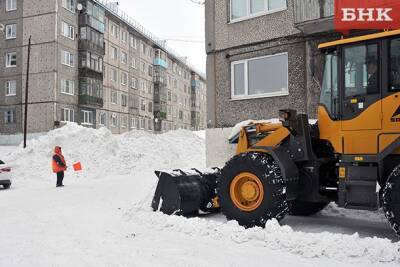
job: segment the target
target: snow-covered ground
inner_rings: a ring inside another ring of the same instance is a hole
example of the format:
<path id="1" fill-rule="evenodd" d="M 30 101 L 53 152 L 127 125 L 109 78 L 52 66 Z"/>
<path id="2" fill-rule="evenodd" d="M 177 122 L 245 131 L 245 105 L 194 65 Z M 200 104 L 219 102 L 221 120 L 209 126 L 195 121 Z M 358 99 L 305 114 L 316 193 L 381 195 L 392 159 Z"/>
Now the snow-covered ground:
<path id="1" fill-rule="evenodd" d="M 95 130 L 82 128 L 75 125 L 68 125 L 30 142 L 26 150 L 16 147 L 0 147 L 0 157 L 13 167 L 13 185 L 11 190 L 0 190 L 0 266 L 117 266 L 253 266 L 257 265 L 272 266 L 381 266 L 400 266 L 400 243 L 380 213 L 343 210 L 332 204 L 320 214 L 312 217 L 286 217 L 280 226 L 276 221 L 269 222 L 265 229 L 257 228 L 245 230 L 234 222 L 227 222 L 221 214 L 189 219 L 152 212 L 149 207 L 157 180 L 152 170 L 196 167 L 202 169 L 205 165 L 204 139 L 200 136 L 186 131 L 176 131 L 161 135 L 153 135 L 142 132 L 134 132 L 114 137 L 107 129 Z M 50 171 L 50 159 L 54 145 L 61 145 L 69 163 L 81 161 L 84 169 L 81 173 L 66 172 L 65 188 L 55 188 L 55 177 Z"/>

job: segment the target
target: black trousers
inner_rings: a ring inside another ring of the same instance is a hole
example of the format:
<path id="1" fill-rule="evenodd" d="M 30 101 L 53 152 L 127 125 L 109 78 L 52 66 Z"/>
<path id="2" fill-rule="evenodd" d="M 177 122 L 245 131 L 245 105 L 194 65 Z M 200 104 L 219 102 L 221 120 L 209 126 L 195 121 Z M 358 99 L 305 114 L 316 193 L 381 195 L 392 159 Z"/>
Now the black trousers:
<path id="1" fill-rule="evenodd" d="M 64 172 L 62 171 L 60 172 L 58 172 L 57 175 L 57 185 L 61 185 L 63 184 Z"/>

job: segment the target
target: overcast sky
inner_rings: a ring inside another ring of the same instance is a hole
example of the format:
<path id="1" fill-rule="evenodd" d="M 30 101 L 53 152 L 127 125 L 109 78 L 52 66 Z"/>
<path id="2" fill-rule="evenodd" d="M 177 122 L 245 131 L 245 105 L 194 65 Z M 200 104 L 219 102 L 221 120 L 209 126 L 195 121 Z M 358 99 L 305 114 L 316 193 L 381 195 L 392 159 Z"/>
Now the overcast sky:
<path id="1" fill-rule="evenodd" d="M 175 39 L 191 41 L 201 41 L 199 42 L 183 42 L 168 40 L 166 44 L 172 48 L 181 55 L 188 57 L 189 62 L 199 70 L 205 73 L 206 59 L 204 44 L 204 5 L 195 4 L 188 0 L 118 0 L 120 8 L 147 29 L 161 39 Z"/>

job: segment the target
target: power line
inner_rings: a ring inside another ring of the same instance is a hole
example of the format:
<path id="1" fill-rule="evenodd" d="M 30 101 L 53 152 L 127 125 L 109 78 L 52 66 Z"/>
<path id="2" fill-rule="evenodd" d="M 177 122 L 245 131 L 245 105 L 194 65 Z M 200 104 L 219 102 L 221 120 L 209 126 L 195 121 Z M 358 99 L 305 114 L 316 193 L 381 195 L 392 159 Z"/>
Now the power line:
<path id="1" fill-rule="evenodd" d="M 191 2 L 199 5 L 204 5 L 205 3 L 205 1 L 192 0 L 188 0 Z"/>

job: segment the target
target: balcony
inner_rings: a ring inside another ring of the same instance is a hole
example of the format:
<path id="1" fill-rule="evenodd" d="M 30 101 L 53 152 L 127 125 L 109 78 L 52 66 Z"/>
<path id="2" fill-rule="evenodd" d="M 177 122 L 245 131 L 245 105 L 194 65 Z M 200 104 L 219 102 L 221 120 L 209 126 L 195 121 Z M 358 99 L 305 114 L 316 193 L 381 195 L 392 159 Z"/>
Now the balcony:
<path id="1" fill-rule="evenodd" d="M 92 51 L 99 55 L 105 55 L 105 45 L 104 41 L 102 45 L 100 45 L 96 44 L 88 40 L 82 39 L 80 39 L 78 43 L 78 49 L 81 50 L 88 51 Z"/>
<path id="2" fill-rule="evenodd" d="M 87 67 L 84 67 L 80 66 L 79 69 L 79 77 L 86 77 L 103 81 L 103 73 L 99 72 Z"/>
<path id="3" fill-rule="evenodd" d="M 79 95 L 79 105 L 95 107 L 103 107 L 103 99 L 98 97 L 87 95 Z"/>
<path id="4" fill-rule="evenodd" d="M 105 31 L 105 25 L 99 21 L 95 19 L 88 14 L 80 14 L 79 17 L 79 26 L 83 26 L 87 25 L 95 29 L 101 33 L 104 33 Z"/>
<path id="5" fill-rule="evenodd" d="M 334 0 L 294 0 L 294 10 L 295 26 L 305 34 L 310 34 L 322 32 L 330 31 L 334 29 L 334 22 L 333 18 L 334 14 Z"/>
<path id="6" fill-rule="evenodd" d="M 167 62 L 163 59 L 159 58 L 155 58 L 153 62 L 153 65 L 156 66 L 160 66 L 164 68 L 165 69 L 169 68 L 168 67 L 168 66 Z"/>

